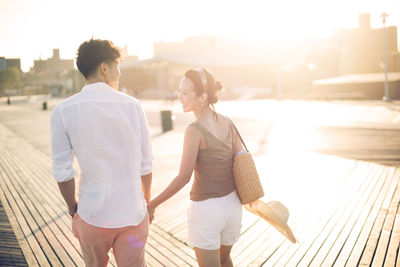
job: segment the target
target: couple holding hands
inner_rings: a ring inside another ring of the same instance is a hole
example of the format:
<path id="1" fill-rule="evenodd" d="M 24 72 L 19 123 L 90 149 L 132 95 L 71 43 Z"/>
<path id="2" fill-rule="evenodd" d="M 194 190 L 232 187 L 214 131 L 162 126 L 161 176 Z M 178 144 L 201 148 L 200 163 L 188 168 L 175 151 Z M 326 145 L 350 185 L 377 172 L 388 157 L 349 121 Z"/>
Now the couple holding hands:
<path id="1" fill-rule="evenodd" d="M 86 84 L 80 92 L 64 100 L 53 109 L 51 117 L 52 172 L 72 217 L 72 232 L 79 241 L 86 266 L 106 266 L 108 262 L 108 252 L 112 247 L 118 266 L 145 266 L 145 245 L 147 238 L 149 225 L 153 219 L 156 208 L 179 191 L 189 182 L 194 171 L 194 179 L 190 195 L 191 202 L 188 211 L 188 243 L 194 249 L 199 266 L 233 266 L 230 254 L 232 247 L 240 235 L 242 215 L 242 206 L 235 187 L 232 168 L 235 154 L 243 150 L 242 144 L 229 118 L 217 113 L 213 105 L 218 101 L 218 93 L 223 87 L 207 69 L 200 68 L 187 70 L 179 84 L 179 98 L 184 112 L 193 112 L 196 120 L 187 127 L 184 136 L 182 157 L 178 174 L 158 196 L 151 198 L 152 169 L 152 151 L 147 119 L 141 103 L 137 99 L 117 91 L 120 74 L 119 65 L 121 52 L 111 41 L 92 39 L 81 44 L 78 50 L 76 63 L 78 69 L 86 79 Z M 75 197 L 75 171 L 72 165 L 75 156 L 78 162 L 80 173 L 78 189 L 79 201 Z"/>

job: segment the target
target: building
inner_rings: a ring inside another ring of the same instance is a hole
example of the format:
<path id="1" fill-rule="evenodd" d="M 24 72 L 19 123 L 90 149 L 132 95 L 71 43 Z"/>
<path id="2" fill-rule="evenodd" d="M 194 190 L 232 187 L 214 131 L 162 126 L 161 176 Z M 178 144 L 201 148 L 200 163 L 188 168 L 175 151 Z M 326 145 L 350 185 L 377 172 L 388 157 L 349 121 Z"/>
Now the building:
<path id="1" fill-rule="evenodd" d="M 122 62 L 120 67 L 121 71 L 121 75 L 119 83 L 119 88 L 126 88 L 127 93 L 140 97 L 163 98 L 168 98 L 178 87 L 182 73 L 188 68 L 188 65 L 172 62 L 158 58 L 153 58 L 144 60 L 140 60 L 133 58 Z"/>
<path id="2" fill-rule="evenodd" d="M 40 59 L 34 61 L 34 65 L 29 72 L 24 75 L 24 85 L 25 94 L 35 94 L 70 95 L 80 90 L 84 84 L 84 80 L 83 78 L 74 67 L 74 59 L 61 59 L 59 49 L 53 49 L 53 57 L 44 60 Z"/>
<path id="3" fill-rule="evenodd" d="M 335 53 L 337 56 L 336 64 L 338 72 L 334 77 L 319 77 L 312 82 L 312 91 L 313 97 L 329 99 L 358 99 L 381 100 L 384 94 L 384 84 L 385 80 L 384 69 L 384 28 L 372 29 L 370 25 L 370 14 L 360 14 L 358 28 L 354 29 L 346 29 L 338 30 L 332 40 L 338 50 Z M 386 29 L 387 60 L 389 93 L 390 98 L 395 99 L 400 99 L 400 57 L 398 49 L 397 32 L 397 27 L 389 25 Z"/>
<path id="4" fill-rule="evenodd" d="M 385 93 L 384 90 L 385 77 L 384 73 L 364 73 L 360 74 L 354 74 L 346 75 L 325 79 L 313 81 L 314 97 L 324 99 L 348 99 L 371 100 L 381 100 Z M 399 100 L 400 98 L 400 72 L 390 72 L 388 75 L 388 86 L 390 99 Z"/>
<path id="5" fill-rule="evenodd" d="M 0 71 L 5 69 L 9 67 L 12 67 L 17 69 L 22 72 L 21 67 L 21 63 L 20 58 L 10 58 L 0 57 Z"/>
<path id="6" fill-rule="evenodd" d="M 337 44 L 340 50 L 339 63 L 339 75 L 362 73 L 377 73 L 383 71 L 384 57 L 384 29 L 382 28 L 372 29 L 370 25 L 370 14 L 359 14 L 359 26 L 355 29 L 343 29 L 336 31 L 333 41 Z M 387 52 L 388 70 L 389 72 L 400 71 L 400 59 L 397 40 L 397 27 L 393 26 L 390 26 L 386 28 Z"/>
<path id="7" fill-rule="evenodd" d="M 292 41 L 275 41 L 252 43 L 232 38 L 205 36 L 189 37 L 180 42 L 166 42 L 162 41 L 154 43 L 154 58 L 146 61 L 136 61 L 131 64 L 121 65 L 122 75 L 121 82 L 128 90 L 133 87 L 135 91 L 151 90 L 171 92 L 177 88 L 180 79 L 186 69 L 193 67 L 207 67 L 223 82 L 229 93 L 235 91 L 250 95 L 261 88 L 265 92 L 264 97 L 275 97 L 279 86 L 283 98 L 303 98 L 318 97 L 317 91 L 330 82 L 329 78 L 345 75 L 383 73 L 384 52 L 383 28 L 372 29 L 370 25 L 370 14 L 359 14 L 359 27 L 352 29 L 345 29 L 337 30 L 333 37 L 321 39 L 308 39 Z M 397 46 L 397 26 L 386 27 L 388 55 L 388 72 L 400 72 L 400 58 Z M 376 96 L 369 91 L 364 97 L 375 99 L 381 89 L 377 89 Z M 375 85 L 368 84 L 368 88 L 379 88 L 376 82 Z M 312 81 L 325 80 L 324 85 Z M 341 83 L 340 90 L 345 89 L 345 83 Z M 395 80 L 391 86 L 397 86 Z M 341 95 L 352 95 L 345 93 Z"/>
<path id="8" fill-rule="evenodd" d="M 236 66 L 267 65 L 290 60 L 298 53 L 297 48 L 290 42 L 285 41 L 253 42 L 247 42 L 246 40 L 230 37 L 221 37 L 201 35 L 202 36 L 188 37 L 181 42 L 166 42 L 162 41 L 154 43 L 153 50 L 155 58 L 160 58 L 169 61 L 186 64 L 191 64 L 199 66 Z"/>
<path id="9" fill-rule="evenodd" d="M 172 61 L 154 57 L 146 60 L 140 60 L 126 61 L 121 63 L 121 69 L 120 88 L 125 88 L 128 93 L 139 97 L 162 98 L 171 98 L 175 96 L 179 87 L 179 83 L 186 70 L 200 66 L 195 64 Z M 231 98 L 241 94 L 241 90 L 248 95 L 253 95 L 252 91 L 257 91 L 257 95 L 265 97 L 274 97 L 271 88 L 275 87 L 276 78 L 271 67 L 264 65 L 234 66 L 215 66 L 201 65 L 201 67 L 206 67 L 215 75 L 216 79 L 221 81 L 226 89 L 221 96 L 223 98 Z"/>
<path id="10" fill-rule="evenodd" d="M 32 69 L 30 70 L 36 73 L 44 72 L 57 73 L 64 71 L 69 71 L 74 69 L 74 63 L 73 59 L 60 59 L 60 53 L 59 49 L 53 49 L 53 57 L 45 60 L 40 59 L 34 61 L 34 65 Z"/>

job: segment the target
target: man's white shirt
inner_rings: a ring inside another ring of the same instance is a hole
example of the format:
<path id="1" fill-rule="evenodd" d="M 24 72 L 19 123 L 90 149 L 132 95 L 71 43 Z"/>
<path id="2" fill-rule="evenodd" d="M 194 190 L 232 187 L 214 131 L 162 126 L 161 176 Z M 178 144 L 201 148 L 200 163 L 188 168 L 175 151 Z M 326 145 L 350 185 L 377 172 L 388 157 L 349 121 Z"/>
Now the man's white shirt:
<path id="1" fill-rule="evenodd" d="M 142 105 L 137 99 L 117 91 L 103 82 L 99 82 L 84 86 L 81 92 L 70 97 L 57 105 L 51 115 L 52 157 L 53 162 L 52 173 L 57 182 L 64 182 L 73 178 L 76 174 L 72 165 L 75 156 L 80 168 L 78 211 L 79 216 L 89 224 L 100 227 L 113 228 L 137 225 L 145 218 L 147 211 L 146 202 L 143 195 L 141 176 L 150 173 L 152 168 L 152 158 L 151 139 L 149 133 L 147 121 Z"/>

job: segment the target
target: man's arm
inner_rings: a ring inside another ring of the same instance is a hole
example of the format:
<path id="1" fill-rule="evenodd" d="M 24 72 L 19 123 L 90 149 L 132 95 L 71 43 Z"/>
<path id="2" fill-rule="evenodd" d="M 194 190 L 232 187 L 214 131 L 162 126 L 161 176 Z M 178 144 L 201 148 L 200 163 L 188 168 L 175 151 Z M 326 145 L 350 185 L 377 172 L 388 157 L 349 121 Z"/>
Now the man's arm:
<path id="1" fill-rule="evenodd" d="M 58 186 L 63 197 L 68 207 L 69 213 L 72 217 L 74 216 L 77 211 L 77 202 L 75 196 L 75 180 L 73 177 L 71 180 L 64 182 L 58 182 Z"/>
<path id="2" fill-rule="evenodd" d="M 142 188 L 145 200 L 149 202 L 151 198 L 152 171 L 152 163 L 153 159 L 151 143 L 151 138 L 149 132 L 147 119 L 142 105 L 139 101 L 138 112 L 140 125 L 141 147 L 142 159 L 140 172 L 142 181 Z"/>
<path id="3" fill-rule="evenodd" d="M 52 113 L 51 120 L 51 134 L 52 156 L 53 163 L 52 166 L 52 174 L 57 182 L 62 195 L 68 207 L 70 214 L 73 215 L 76 213 L 77 205 L 75 197 L 75 182 L 74 178 L 75 174 L 75 171 L 72 166 L 74 158 L 73 156 L 72 147 L 70 142 L 69 137 L 63 125 L 62 120 L 61 113 L 59 109 L 55 108 Z"/>
<path id="4" fill-rule="evenodd" d="M 151 197 L 151 191 L 152 177 L 152 173 L 149 173 L 149 174 L 141 176 L 142 182 L 142 188 L 144 196 L 145 199 L 147 203 L 150 201 Z"/>

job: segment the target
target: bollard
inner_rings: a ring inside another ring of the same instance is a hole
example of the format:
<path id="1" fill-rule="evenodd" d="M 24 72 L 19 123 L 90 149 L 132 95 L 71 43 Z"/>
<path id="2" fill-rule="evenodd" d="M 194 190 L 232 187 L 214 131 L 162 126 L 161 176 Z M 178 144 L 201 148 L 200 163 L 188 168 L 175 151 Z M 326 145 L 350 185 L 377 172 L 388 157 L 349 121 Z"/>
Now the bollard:
<path id="1" fill-rule="evenodd" d="M 162 128 L 162 132 L 164 133 L 173 129 L 172 116 L 172 112 L 169 110 L 163 110 L 165 111 L 161 111 L 161 116 Z"/>
<path id="2" fill-rule="evenodd" d="M 11 103 L 9 96 L 7 99 L 7 104 L 10 105 Z"/>
<path id="3" fill-rule="evenodd" d="M 47 110 L 47 102 L 43 102 L 42 104 L 42 108 L 43 110 Z"/>

